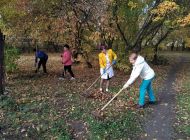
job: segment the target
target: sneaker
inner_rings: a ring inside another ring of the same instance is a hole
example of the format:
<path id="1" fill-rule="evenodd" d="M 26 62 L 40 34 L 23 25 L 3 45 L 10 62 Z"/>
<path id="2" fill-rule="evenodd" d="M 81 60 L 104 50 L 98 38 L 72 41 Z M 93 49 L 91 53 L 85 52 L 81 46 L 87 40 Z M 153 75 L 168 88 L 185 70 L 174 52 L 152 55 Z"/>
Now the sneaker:
<path id="1" fill-rule="evenodd" d="M 100 92 L 104 91 L 102 90 L 104 89 L 100 88 Z"/>
<path id="2" fill-rule="evenodd" d="M 144 105 L 137 105 L 136 108 L 139 109 L 143 109 L 144 107 Z"/>
<path id="3" fill-rule="evenodd" d="M 75 80 L 74 76 L 73 78 L 72 76 L 70 80 Z"/>
<path id="4" fill-rule="evenodd" d="M 64 77 L 60 77 L 59 80 L 64 80 L 65 78 Z"/>
<path id="5" fill-rule="evenodd" d="M 109 92 L 109 90 L 110 89 L 106 88 L 106 92 Z"/>
<path id="6" fill-rule="evenodd" d="M 149 101 L 149 104 L 152 105 L 156 105 L 158 103 L 155 101 Z"/>

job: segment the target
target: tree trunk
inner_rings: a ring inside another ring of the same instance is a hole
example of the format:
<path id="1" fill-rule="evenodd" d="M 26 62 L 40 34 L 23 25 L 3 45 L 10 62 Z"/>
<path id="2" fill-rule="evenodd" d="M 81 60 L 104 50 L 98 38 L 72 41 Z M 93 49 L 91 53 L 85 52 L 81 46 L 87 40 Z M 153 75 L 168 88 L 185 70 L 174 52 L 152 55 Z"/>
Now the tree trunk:
<path id="1" fill-rule="evenodd" d="M 4 37 L 2 33 L 1 32 L 0 30 L 0 94 L 2 95 L 4 91 Z"/>
<path id="2" fill-rule="evenodd" d="M 153 63 L 154 65 L 158 65 L 158 46 L 155 46 L 154 52 Z"/>
<path id="3" fill-rule="evenodd" d="M 154 46 L 154 53 L 153 64 L 158 65 L 159 61 L 158 63 L 158 47 L 159 45 L 168 35 L 169 34 L 171 33 L 171 30 L 169 30 L 165 33 L 164 34 L 160 39 Z"/>

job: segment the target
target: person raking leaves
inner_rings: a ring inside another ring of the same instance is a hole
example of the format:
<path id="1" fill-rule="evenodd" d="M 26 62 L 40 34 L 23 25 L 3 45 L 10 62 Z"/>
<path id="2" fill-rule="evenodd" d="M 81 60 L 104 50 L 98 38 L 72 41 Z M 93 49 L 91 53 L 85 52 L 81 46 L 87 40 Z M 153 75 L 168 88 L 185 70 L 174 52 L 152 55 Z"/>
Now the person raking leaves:
<path id="1" fill-rule="evenodd" d="M 130 63 L 133 65 L 133 69 L 129 79 L 125 84 L 124 83 L 123 89 L 129 88 L 128 87 L 138 78 L 139 74 L 142 79 L 142 82 L 140 86 L 139 97 L 139 101 L 137 107 L 138 108 L 143 108 L 145 104 L 145 100 L 146 92 L 148 92 L 149 99 L 149 103 L 152 104 L 153 104 L 157 101 L 156 100 L 153 90 L 152 86 L 152 82 L 155 76 L 155 72 L 154 71 L 147 63 L 143 57 L 138 54 L 138 53 L 134 51 L 130 54 L 129 59 Z"/>
<path id="2" fill-rule="evenodd" d="M 75 80 L 75 79 L 72 69 L 72 62 L 73 64 L 72 59 L 72 54 L 70 50 L 70 48 L 68 44 L 65 44 L 64 46 L 64 50 L 62 56 L 61 54 L 62 62 L 63 66 L 64 64 L 64 70 L 62 75 L 63 76 L 58 79 L 63 80 L 64 80 L 66 72 L 68 71 L 70 73 L 71 77 L 70 81 L 71 80 Z"/>
<path id="3" fill-rule="evenodd" d="M 99 58 L 100 72 L 101 76 L 100 87 L 100 92 L 104 91 L 103 90 L 103 88 L 102 87 L 105 80 L 107 81 L 106 86 L 106 92 L 110 91 L 109 90 L 110 79 L 114 76 L 114 73 L 112 65 L 116 64 L 117 55 L 115 53 L 112 49 L 108 49 L 107 51 L 107 46 L 104 45 L 100 46 L 101 52 L 100 54 L 99 52 Z"/>
<path id="4" fill-rule="evenodd" d="M 37 49 L 34 49 L 35 55 L 35 67 L 37 67 L 35 71 L 36 74 L 39 70 L 42 64 L 43 70 L 43 72 L 47 74 L 46 64 L 47 64 L 48 59 L 48 55 L 44 52 Z"/>

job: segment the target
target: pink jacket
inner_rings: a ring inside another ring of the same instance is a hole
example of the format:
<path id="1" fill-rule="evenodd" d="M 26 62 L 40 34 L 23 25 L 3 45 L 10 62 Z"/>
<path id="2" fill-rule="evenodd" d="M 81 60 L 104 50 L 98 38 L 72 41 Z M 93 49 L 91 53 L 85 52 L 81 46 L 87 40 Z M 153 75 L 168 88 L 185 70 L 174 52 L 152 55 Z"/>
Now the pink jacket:
<path id="1" fill-rule="evenodd" d="M 64 51 L 62 55 L 61 54 L 62 60 L 62 64 L 63 62 L 64 66 L 67 66 L 72 65 L 72 58 L 71 60 L 72 56 L 72 55 L 70 51 L 68 50 L 69 51 Z"/>

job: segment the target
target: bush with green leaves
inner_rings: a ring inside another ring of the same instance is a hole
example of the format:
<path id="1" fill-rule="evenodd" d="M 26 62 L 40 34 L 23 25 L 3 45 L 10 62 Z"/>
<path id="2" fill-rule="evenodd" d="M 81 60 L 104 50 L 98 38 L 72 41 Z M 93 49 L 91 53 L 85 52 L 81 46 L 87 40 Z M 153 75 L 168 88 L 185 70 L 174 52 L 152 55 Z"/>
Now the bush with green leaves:
<path id="1" fill-rule="evenodd" d="M 131 65 L 128 60 L 128 55 L 127 55 L 124 53 L 118 53 L 117 56 L 118 56 L 117 61 L 116 68 L 120 70 L 126 72 L 124 73 L 129 73 L 131 69 Z"/>
<path id="2" fill-rule="evenodd" d="M 19 52 L 18 48 L 12 46 L 6 45 L 5 46 L 4 54 L 5 60 L 5 66 L 6 72 L 13 72 L 18 69 L 17 62 L 17 61 L 19 58 Z"/>

